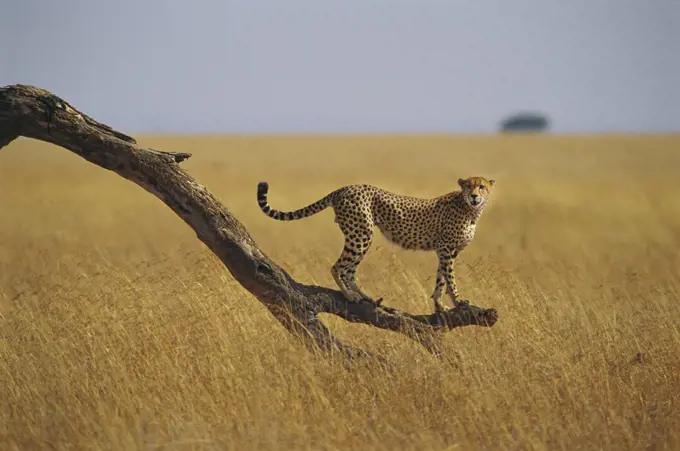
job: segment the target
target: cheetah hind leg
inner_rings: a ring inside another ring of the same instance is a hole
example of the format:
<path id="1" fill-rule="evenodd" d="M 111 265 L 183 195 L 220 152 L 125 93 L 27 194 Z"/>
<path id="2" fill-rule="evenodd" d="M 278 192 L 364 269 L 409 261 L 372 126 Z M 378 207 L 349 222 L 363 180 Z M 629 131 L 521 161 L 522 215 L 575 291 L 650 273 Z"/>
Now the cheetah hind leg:
<path id="1" fill-rule="evenodd" d="M 351 302 L 357 302 L 361 301 L 364 297 L 362 294 L 354 290 L 351 290 L 343 279 L 341 266 L 336 264 L 331 268 L 331 273 L 336 283 L 340 289 L 346 299 Z"/>
<path id="2" fill-rule="evenodd" d="M 365 256 L 370 246 L 372 238 L 372 233 L 369 229 L 355 239 L 346 239 L 342 254 L 331 270 L 333 277 L 346 299 L 352 302 L 358 302 L 362 300 L 368 300 L 379 305 L 383 299 L 374 300 L 359 288 L 356 282 L 356 272 L 359 265 Z"/>

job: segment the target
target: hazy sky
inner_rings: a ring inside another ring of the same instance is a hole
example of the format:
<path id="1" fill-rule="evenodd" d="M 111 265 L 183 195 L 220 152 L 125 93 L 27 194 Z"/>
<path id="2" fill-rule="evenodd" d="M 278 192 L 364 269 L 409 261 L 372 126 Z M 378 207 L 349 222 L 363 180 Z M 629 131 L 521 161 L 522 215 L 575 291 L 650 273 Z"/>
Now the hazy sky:
<path id="1" fill-rule="evenodd" d="M 208 0 L 177 1 L 167 0 L 1 0 L 0 29 L 0 85 L 23 83 L 46 87 L 96 118 L 127 132 L 417 132 L 494 131 L 501 117 L 521 109 L 549 113 L 555 131 L 680 131 L 680 0 Z"/>

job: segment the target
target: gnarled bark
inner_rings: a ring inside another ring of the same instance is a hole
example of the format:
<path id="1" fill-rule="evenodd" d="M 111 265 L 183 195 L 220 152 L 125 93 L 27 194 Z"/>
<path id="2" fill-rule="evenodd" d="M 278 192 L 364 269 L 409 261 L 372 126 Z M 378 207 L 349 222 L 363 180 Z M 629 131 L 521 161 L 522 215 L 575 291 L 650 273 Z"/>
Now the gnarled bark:
<path id="1" fill-rule="evenodd" d="M 140 186 L 160 199 L 193 229 L 199 238 L 224 264 L 236 280 L 266 306 L 273 316 L 311 348 L 319 348 L 326 352 L 336 349 L 349 356 L 366 353 L 340 344 L 318 318 L 319 313 L 333 314 L 351 322 L 362 323 L 404 334 L 422 344 L 431 352 L 436 352 L 441 332 L 468 325 L 492 326 L 498 319 L 497 310 L 480 308 L 465 302 L 452 309 L 437 314 L 415 315 L 393 309 L 370 301 L 348 302 L 338 290 L 298 283 L 259 248 L 244 226 L 204 187 L 199 184 L 178 164 L 192 155 L 185 153 L 166 152 L 140 147 L 133 138 L 114 130 L 79 111 L 62 99 L 41 88 L 23 85 L 13 85 L 0 88 L 0 149 L 19 136 L 45 141 L 67 149 L 96 165 L 114 172 Z"/>

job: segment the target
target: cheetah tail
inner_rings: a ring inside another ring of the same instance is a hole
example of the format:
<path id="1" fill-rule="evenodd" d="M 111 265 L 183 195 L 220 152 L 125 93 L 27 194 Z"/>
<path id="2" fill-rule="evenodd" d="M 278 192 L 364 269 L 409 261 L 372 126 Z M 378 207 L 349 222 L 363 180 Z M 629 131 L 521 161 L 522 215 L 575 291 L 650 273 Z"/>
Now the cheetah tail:
<path id="1" fill-rule="evenodd" d="M 268 182 L 261 182 L 258 184 L 257 195 L 258 203 L 262 211 L 269 217 L 277 220 L 286 221 L 296 220 L 308 217 L 320 212 L 328 207 L 332 204 L 333 193 L 329 194 L 323 198 L 303 208 L 290 212 L 283 212 L 271 208 L 268 203 L 267 198 L 269 187 Z"/>

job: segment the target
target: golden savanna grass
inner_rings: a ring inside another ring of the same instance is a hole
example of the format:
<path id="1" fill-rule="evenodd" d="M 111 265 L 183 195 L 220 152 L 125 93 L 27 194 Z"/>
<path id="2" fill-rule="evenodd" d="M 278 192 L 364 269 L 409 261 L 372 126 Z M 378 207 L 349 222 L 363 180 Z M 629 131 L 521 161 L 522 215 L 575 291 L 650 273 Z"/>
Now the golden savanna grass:
<path id="1" fill-rule="evenodd" d="M 323 359 L 300 347 L 162 202 L 133 184 L 56 147 L 22 139 L 0 151 L 0 449 L 174 450 L 269 449 L 467 450 L 680 449 L 680 136 L 529 137 L 211 137 L 141 138 L 143 145 L 195 154 L 184 166 L 246 225 L 262 249 L 301 282 L 334 286 L 329 270 L 342 248 L 342 237 L 329 210 L 304 221 L 285 223 L 270 220 L 257 209 L 256 182 L 270 181 L 270 203 L 281 210 L 302 207 L 341 185 L 361 182 L 416 196 L 435 196 L 454 189 L 458 178 L 478 174 L 497 179 L 493 200 L 480 223 L 475 240 L 458 259 L 457 272 L 461 293 L 478 305 L 498 308 L 501 320 L 492 328 L 465 327 L 446 334 L 443 363 L 400 335 L 327 317 L 323 319 L 343 341 L 384 355 L 392 365 L 365 363 L 346 371 L 340 361 Z M 399 250 L 379 236 L 359 272 L 359 284 L 388 305 L 413 312 L 430 312 L 436 256 Z"/>

